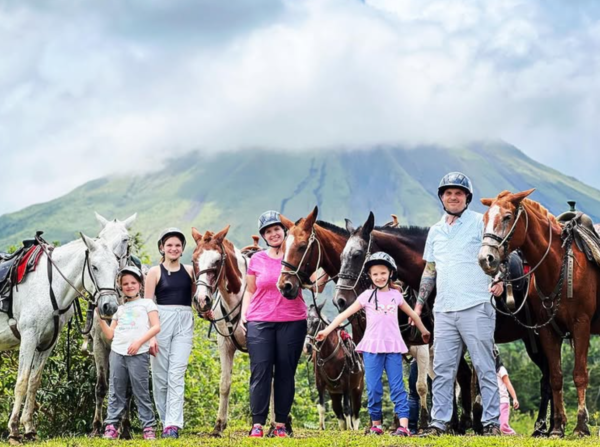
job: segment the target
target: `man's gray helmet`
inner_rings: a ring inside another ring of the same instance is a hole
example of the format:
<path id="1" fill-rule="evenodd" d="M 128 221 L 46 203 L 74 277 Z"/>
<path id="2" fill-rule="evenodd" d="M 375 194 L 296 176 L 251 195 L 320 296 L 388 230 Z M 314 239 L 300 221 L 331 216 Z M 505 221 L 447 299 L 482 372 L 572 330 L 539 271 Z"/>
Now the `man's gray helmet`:
<path id="1" fill-rule="evenodd" d="M 384 252 L 377 252 L 370 255 L 365 264 L 365 270 L 367 271 L 371 266 L 378 265 L 385 265 L 391 270 L 390 279 L 393 280 L 396 278 L 397 271 L 397 267 L 395 262 L 393 258 L 388 254 Z"/>
<path id="2" fill-rule="evenodd" d="M 276 211 L 270 210 L 265 212 L 259 217 L 258 222 L 258 231 L 262 236 L 264 231 L 267 227 L 274 225 L 280 225 L 285 231 L 285 227 L 282 222 L 280 217 L 280 213 Z"/>
<path id="3" fill-rule="evenodd" d="M 135 277 L 142 283 L 144 282 L 143 276 L 140 270 L 140 269 L 135 266 L 126 266 L 120 270 L 118 274 L 119 282 L 120 284 L 120 280 L 123 275 L 128 274 L 132 275 Z"/>
<path id="4" fill-rule="evenodd" d="M 164 256 L 164 252 L 161 249 L 161 245 L 163 245 L 165 239 L 172 236 L 178 237 L 182 243 L 182 251 L 185 250 L 186 240 L 185 236 L 182 231 L 175 227 L 171 227 L 166 229 L 162 231 L 158 239 L 157 243 L 160 254 Z"/>
<path id="5" fill-rule="evenodd" d="M 465 175 L 459 172 L 452 172 L 445 175 L 441 180 L 438 187 L 438 196 L 440 200 L 445 190 L 449 188 L 459 188 L 464 190 L 467 194 L 467 205 L 471 202 L 473 194 L 473 189 L 472 184 L 469 178 Z"/>

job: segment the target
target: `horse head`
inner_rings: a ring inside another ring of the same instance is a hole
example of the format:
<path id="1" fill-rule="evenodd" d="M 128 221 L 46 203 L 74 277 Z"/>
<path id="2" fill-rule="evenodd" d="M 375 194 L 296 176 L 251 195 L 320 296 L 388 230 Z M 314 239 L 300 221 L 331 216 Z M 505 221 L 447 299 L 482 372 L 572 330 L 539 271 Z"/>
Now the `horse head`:
<path id="1" fill-rule="evenodd" d="M 501 263 L 507 260 L 510 252 L 522 246 L 527 236 L 527 213 L 523 208 L 522 201 L 535 190 L 531 189 L 526 191 L 513 194 L 508 191 L 503 191 L 495 199 L 481 199 L 481 203 L 489 208 L 483 216 L 484 230 L 482 245 L 479 251 L 478 260 L 481 267 L 485 273 L 491 276 L 497 274 Z"/>
<path id="2" fill-rule="evenodd" d="M 365 275 L 364 267 L 370 248 L 370 241 L 375 222 L 374 215 L 371 211 L 364 225 L 355 230 L 350 220 L 346 218 L 346 228 L 350 233 L 350 237 L 347 242 L 341 255 L 341 268 L 338 276 L 338 280 L 334 297 L 334 302 L 340 311 L 344 310 L 349 306 L 354 303 L 358 295 L 368 287 L 368 281 Z"/>
<path id="3" fill-rule="evenodd" d="M 95 213 L 97 221 L 103 226 L 99 234 L 99 238 L 107 242 L 107 243 L 113 250 L 113 252 L 117 259 L 119 264 L 119 268 L 123 268 L 127 265 L 130 247 L 129 245 L 131 237 L 128 231 L 137 217 L 137 212 L 124 221 L 120 221 L 116 219 L 109 221 L 97 212 Z"/>
<path id="4" fill-rule="evenodd" d="M 319 331 L 325 327 L 321 320 L 319 315 L 323 308 L 325 303 L 324 302 L 316 307 L 313 303 L 309 306 L 307 314 L 307 333 L 304 346 L 304 351 L 309 357 L 312 356 L 313 346 L 313 340 L 316 335 Z"/>
<path id="5" fill-rule="evenodd" d="M 287 298 L 293 298 L 297 296 L 300 288 L 304 286 L 310 285 L 310 276 L 316 271 L 318 267 L 320 247 L 318 242 L 315 237 L 314 228 L 318 213 L 318 207 L 315 207 L 313 211 L 306 217 L 300 219 L 295 225 L 282 215 L 281 217 L 283 224 L 287 227 L 288 231 L 285 241 L 285 252 L 282 263 L 286 270 L 282 269 L 277 284 L 277 286 L 281 294 Z"/>
<path id="6" fill-rule="evenodd" d="M 214 298 L 222 282 L 227 280 L 227 288 L 234 293 L 238 293 L 241 286 L 241 273 L 237 267 L 233 245 L 226 238 L 231 225 L 227 226 L 216 234 L 209 231 L 201 234 L 196 228 L 192 228 L 192 235 L 197 244 L 192 257 L 192 261 L 196 280 L 196 292 L 194 296 L 194 302 L 197 309 L 201 313 L 210 310 L 214 303 Z"/>
<path id="7" fill-rule="evenodd" d="M 101 239 L 95 240 L 86 236 L 81 233 L 81 237 L 88 251 L 87 258 L 87 266 L 85 272 L 96 289 L 92 298 L 98 309 L 100 317 L 104 319 L 110 319 L 116 312 L 118 308 L 118 294 L 115 288 L 115 283 L 119 268 L 118 263 L 111 248 Z"/>

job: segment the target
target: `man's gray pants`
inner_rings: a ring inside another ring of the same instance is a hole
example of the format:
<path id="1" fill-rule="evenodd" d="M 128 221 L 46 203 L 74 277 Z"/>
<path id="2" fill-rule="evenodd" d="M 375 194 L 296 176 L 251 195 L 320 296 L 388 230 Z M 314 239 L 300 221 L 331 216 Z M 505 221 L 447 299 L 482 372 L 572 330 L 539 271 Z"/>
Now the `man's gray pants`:
<path id="1" fill-rule="evenodd" d="M 435 312 L 434 341 L 434 353 L 433 370 L 435 375 L 432 388 L 433 399 L 432 418 L 432 425 L 445 430 L 452 417 L 453 408 L 454 386 L 460 359 L 463 353 L 463 343 L 467 348 L 469 353 L 479 381 L 483 406 L 482 425 L 486 426 L 493 424 L 499 425 L 500 406 L 494 355 L 493 354 L 496 313 L 490 302 L 486 302 L 464 310 L 453 312 Z"/>
<path id="2" fill-rule="evenodd" d="M 138 409 L 138 413 L 142 428 L 151 427 L 155 427 L 155 416 L 150 395 L 149 380 L 149 358 L 150 356 L 148 352 L 131 356 L 123 356 L 111 350 L 109 359 L 110 365 L 110 385 L 107 417 L 104 424 L 117 426 L 120 422 L 123 414 L 128 405 L 127 392 L 128 384 L 131 383 L 133 395 Z"/>

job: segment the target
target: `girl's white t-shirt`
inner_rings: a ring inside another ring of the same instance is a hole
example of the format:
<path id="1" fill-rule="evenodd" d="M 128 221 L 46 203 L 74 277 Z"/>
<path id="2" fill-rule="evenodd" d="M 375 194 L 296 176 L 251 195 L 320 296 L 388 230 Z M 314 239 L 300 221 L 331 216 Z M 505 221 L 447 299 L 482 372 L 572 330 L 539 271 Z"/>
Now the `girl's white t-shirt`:
<path id="1" fill-rule="evenodd" d="M 134 341 L 140 338 L 149 330 L 150 326 L 148 313 L 159 310 L 152 299 L 141 298 L 136 300 L 127 302 L 119 307 L 116 313 L 113 317 L 113 320 L 118 320 L 111 347 L 112 351 L 124 356 L 130 355 L 127 352 L 129 345 Z M 136 353 L 141 354 L 149 351 L 149 342 L 145 342 Z"/>
<path id="2" fill-rule="evenodd" d="M 507 369 L 502 365 L 497 372 L 498 388 L 499 388 L 500 402 L 501 404 L 506 403 L 510 403 L 509 393 L 503 379 L 504 376 L 508 376 Z"/>

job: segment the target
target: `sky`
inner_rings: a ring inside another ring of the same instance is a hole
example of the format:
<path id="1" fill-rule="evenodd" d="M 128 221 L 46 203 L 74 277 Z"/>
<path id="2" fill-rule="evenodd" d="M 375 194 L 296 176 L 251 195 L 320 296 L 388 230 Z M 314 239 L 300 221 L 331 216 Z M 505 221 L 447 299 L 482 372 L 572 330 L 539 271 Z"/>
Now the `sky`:
<path id="1" fill-rule="evenodd" d="M 600 138 L 600 2 L 581 0 L 230 0 L 92 0 L 0 1 L 0 215 L 61 196 L 89 180 L 112 174 L 132 175 L 160 169 L 164 160 L 194 150 L 212 152 L 262 147 L 295 151 L 327 147 L 365 147 L 382 143 L 415 146 L 426 144 L 452 145 L 480 139 L 504 139 L 537 160 L 600 189 L 598 142 Z"/>

